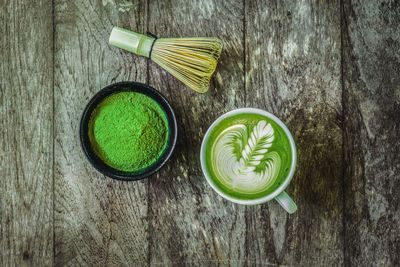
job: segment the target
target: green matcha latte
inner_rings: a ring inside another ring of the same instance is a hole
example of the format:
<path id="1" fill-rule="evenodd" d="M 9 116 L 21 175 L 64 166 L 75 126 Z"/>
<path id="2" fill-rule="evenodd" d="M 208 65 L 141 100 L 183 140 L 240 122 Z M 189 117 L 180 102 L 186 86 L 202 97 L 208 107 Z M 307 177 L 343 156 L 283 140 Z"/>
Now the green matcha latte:
<path id="1" fill-rule="evenodd" d="M 284 129 L 276 122 L 270 118 L 264 115 L 253 113 L 240 113 L 224 118 L 213 126 L 209 130 L 203 144 L 203 149 L 204 159 L 202 163 L 208 174 L 208 178 L 212 180 L 212 184 L 220 191 L 227 195 L 237 199 L 248 200 L 261 198 L 274 192 L 287 178 L 291 169 L 293 159 L 291 143 Z"/>

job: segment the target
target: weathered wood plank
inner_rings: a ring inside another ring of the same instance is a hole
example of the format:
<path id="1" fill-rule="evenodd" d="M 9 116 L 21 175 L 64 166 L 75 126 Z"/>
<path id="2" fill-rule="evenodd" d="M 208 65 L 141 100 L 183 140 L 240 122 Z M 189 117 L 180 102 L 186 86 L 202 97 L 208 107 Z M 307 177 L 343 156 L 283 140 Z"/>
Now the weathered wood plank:
<path id="1" fill-rule="evenodd" d="M 218 69 L 215 75 L 209 93 L 199 94 L 187 88 L 153 63 L 149 67 L 149 84 L 160 90 L 171 102 L 178 118 L 179 132 L 178 144 L 172 159 L 160 173 L 150 179 L 149 196 L 151 200 L 149 204 L 150 234 L 150 265 L 157 265 L 210 266 L 222 264 L 241 265 L 244 259 L 244 207 L 228 203 L 211 190 L 201 172 L 199 154 L 201 141 L 209 125 L 222 113 L 244 105 L 243 78 L 243 1 L 194 1 L 175 0 L 171 1 L 149 1 L 149 30 L 161 37 L 198 36 L 217 36 L 223 40 L 224 48 Z"/>
<path id="2" fill-rule="evenodd" d="M 85 158 L 81 149 L 78 136 L 80 117 L 85 106 L 91 97 L 103 87 L 113 82 L 127 80 L 146 81 L 146 61 L 108 45 L 108 38 L 113 25 L 126 27 L 144 31 L 146 27 L 146 1 L 73 1 L 55 0 L 55 181 L 55 265 L 81 265 L 102 266 L 109 265 L 144 266 L 148 261 L 147 182 L 120 182 L 104 177 L 94 170 Z"/>
<path id="3" fill-rule="evenodd" d="M 246 214 L 247 235 L 246 236 L 246 259 L 277 264 L 308 266 L 330 266 L 343 264 L 342 189 L 342 132 L 340 127 L 341 107 L 341 71 L 340 6 L 339 1 L 263 1 L 246 1 L 246 91 L 246 105 L 265 109 L 275 114 L 286 122 L 294 135 L 298 146 L 298 167 L 293 181 L 288 190 L 298 205 L 298 212 L 288 217 L 276 203 L 249 208 Z"/>
<path id="4" fill-rule="evenodd" d="M 55 0 L 55 53 L 54 57 L 55 113 L 54 256 L 53 250 L 53 31 L 51 2 L 43 0 L 35 3 L 10 1 L 0 2 L 0 16 L 4 22 L 0 44 L 0 99 L 1 119 L 0 172 L 0 232 L 1 266 L 52 265 L 54 257 L 56 265 L 218 265 L 296 264 L 303 265 L 400 265 L 399 235 L 400 169 L 398 133 L 400 104 L 400 6 L 396 1 L 356 2 L 345 0 L 341 10 L 338 2 L 245 1 L 217 1 L 151 1 L 149 23 L 147 27 L 147 1 L 141 0 L 135 2 L 112 0 L 90 2 Z M 295 135 L 299 148 L 299 167 L 289 191 L 299 205 L 299 212 L 288 217 L 276 203 L 253 207 L 242 207 L 225 202 L 209 188 L 201 174 L 198 157 L 201 139 L 210 123 L 219 115 L 234 108 L 245 106 L 262 108 L 271 111 L 286 121 Z M 81 151 L 77 133 L 81 112 L 92 95 L 105 85 L 120 80 L 148 81 L 170 99 L 179 117 L 180 137 L 176 152 L 168 166 L 148 181 L 131 183 L 113 181 L 98 174 L 86 161 Z M 148 78 L 145 60 L 107 46 L 107 41 L 112 25 L 129 27 L 144 32 L 148 29 L 160 36 L 205 35 L 222 37 L 226 46 L 209 93 L 199 96 L 150 63 Z M 342 29 L 343 65 L 340 69 L 340 9 Z M 343 78 L 343 109 L 341 99 L 341 74 Z M 341 117 L 345 136 L 342 140 Z"/>
<path id="5" fill-rule="evenodd" d="M 53 136 L 52 132 L 53 126 L 52 120 L 53 114 L 53 88 L 52 53 L 53 49 L 52 34 L 52 6 L 49 0 L 32 1 L 4 1 L 0 2 L 0 16 L 2 23 L 0 29 L 0 117 L 1 122 L 0 141 L 0 266 L 50 266 L 53 262 L 53 161 Z"/>
<path id="6" fill-rule="evenodd" d="M 342 25 L 343 47 L 344 107 L 345 117 L 344 123 L 345 175 L 345 244 L 346 250 L 345 257 L 347 265 L 362 266 L 400 266 L 400 159 L 399 155 L 400 147 L 399 137 L 400 129 L 400 1 L 349 1 L 345 0 L 343 7 Z"/>

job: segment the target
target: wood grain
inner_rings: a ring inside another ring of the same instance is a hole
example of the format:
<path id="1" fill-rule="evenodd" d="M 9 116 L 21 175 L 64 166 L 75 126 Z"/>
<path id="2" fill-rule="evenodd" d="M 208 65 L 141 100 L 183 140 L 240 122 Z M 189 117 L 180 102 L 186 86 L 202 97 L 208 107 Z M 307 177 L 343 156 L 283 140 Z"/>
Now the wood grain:
<path id="1" fill-rule="evenodd" d="M 67 265 L 114 266 L 141 266 L 148 263 L 147 182 L 127 182 L 115 181 L 96 172 L 83 155 L 78 136 L 80 117 L 86 104 L 93 95 L 103 87 L 114 82 L 126 80 L 146 81 L 146 61 L 125 52 L 108 46 L 107 41 L 113 25 L 146 31 L 146 4 L 141 1 L 71 1 L 55 0 L 55 7 L 55 162 L 55 264 L 60 266 Z"/>
<path id="2" fill-rule="evenodd" d="M 0 29 L 0 127 L 0 176 L 0 266 L 50 266 L 53 262 L 53 214 L 52 210 L 53 200 L 53 182 L 52 178 L 53 168 L 53 125 L 52 121 L 53 113 L 53 87 L 52 54 L 53 50 L 52 33 L 52 12 L 51 1 L 41 0 L 34 3 L 29 1 L 0 1 L 0 16 L 2 23 Z"/>
<path id="3" fill-rule="evenodd" d="M 275 203 L 248 208 L 246 215 L 246 258 L 254 259 L 258 262 L 268 262 L 276 264 L 308 266 L 334 266 L 343 264 L 343 239 L 342 146 L 341 116 L 342 112 L 341 97 L 341 70 L 340 5 L 339 1 L 322 2 L 310 0 L 306 1 L 246 1 L 246 65 L 246 76 L 245 93 L 247 105 L 264 109 L 275 114 L 285 122 L 294 135 L 298 147 L 298 167 L 293 180 L 287 190 L 298 204 L 298 212 L 289 216 Z"/>
<path id="4" fill-rule="evenodd" d="M 149 65 L 149 84 L 162 92 L 170 100 L 178 118 L 179 132 L 178 144 L 172 159 L 160 173 L 150 179 L 149 197 L 150 241 L 150 265 L 208 266 L 233 264 L 239 265 L 243 264 L 245 251 L 243 247 L 245 240 L 244 207 L 229 203 L 213 192 L 204 179 L 200 167 L 199 153 L 201 141 L 209 125 L 220 115 L 230 110 L 244 105 L 243 78 L 243 61 L 244 57 L 243 46 L 243 1 L 190 1 L 177 0 L 173 1 L 149 1 L 149 30 L 160 37 L 199 36 L 216 36 L 223 40 L 224 48 L 218 68 L 207 94 L 199 94 L 190 90 L 154 64 Z"/>
<path id="5" fill-rule="evenodd" d="M 400 1 L 381 0 L 289 1 L 129 0 L 60 0 L 16 1 L 0 0 L 1 35 L 0 46 L 0 175 L 0 266 L 277 266 L 400 266 L 400 163 L 398 138 L 400 131 Z M 300 207 L 297 213 L 288 216 L 276 202 L 252 207 L 239 206 L 223 200 L 207 184 L 201 172 L 199 159 L 200 143 L 208 127 L 219 115 L 238 107 L 258 107 L 274 113 L 289 125 L 298 145 L 299 160 L 297 171 L 288 191 Z M 102 176 L 92 168 L 81 151 L 78 134 L 80 116 L 89 99 L 105 85 L 124 80 L 147 82 L 166 95 L 175 109 L 179 126 L 178 144 L 174 155 L 161 172 L 142 182 L 120 182 Z M 217 36 L 223 40 L 224 49 L 209 92 L 205 94 L 195 93 L 154 64 L 107 45 L 109 34 L 113 25 L 144 32 L 148 30 L 161 37 L 196 36 Z"/>
<path id="6" fill-rule="evenodd" d="M 343 87 L 344 109 L 346 116 L 344 122 L 344 144 L 345 152 L 344 157 L 346 169 L 345 176 L 345 229 L 346 265 L 363 266 L 400 266 L 400 159 L 399 155 L 400 147 L 399 137 L 400 127 L 400 3 L 396 1 L 345 1 L 343 6 L 342 25 L 343 47 L 343 74 L 344 82 Z"/>

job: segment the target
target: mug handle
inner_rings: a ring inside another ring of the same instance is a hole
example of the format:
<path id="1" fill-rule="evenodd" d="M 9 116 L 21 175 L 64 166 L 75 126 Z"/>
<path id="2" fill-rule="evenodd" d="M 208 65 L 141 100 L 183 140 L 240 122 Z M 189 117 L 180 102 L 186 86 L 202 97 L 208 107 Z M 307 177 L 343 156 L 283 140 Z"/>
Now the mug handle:
<path id="1" fill-rule="evenodd" d="M 297 206 L 296 204 L 288 194 L 284 191 L 282 191 L 279 195 L 275 197 L 275 199 L 289 214 L 293 214 L 297 210 Z"/>

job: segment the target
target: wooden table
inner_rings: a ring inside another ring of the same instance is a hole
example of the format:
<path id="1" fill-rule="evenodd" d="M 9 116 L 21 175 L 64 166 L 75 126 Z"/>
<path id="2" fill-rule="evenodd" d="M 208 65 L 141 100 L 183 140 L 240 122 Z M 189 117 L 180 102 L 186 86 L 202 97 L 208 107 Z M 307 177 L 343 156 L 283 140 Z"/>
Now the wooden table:
<path id="1" fill-rule="evenodd" d="M 292 265 L 297 266 L 400 266 L 400 1 L 337 1 L 279 1 L 97 0 L 18 0 L 2 0 L 0 4 L 1 27 L 0 56 L 1 103 L 0 188 L 0 266 L 109 265 L 143 266 L 147 265 L 220 266 Z M 240 206 L 227 202 L 211 190 L 202 175 L 199 164 L 200 143 L 209 125 L 221 114 L 239 107 L 256 107 L 270 111 L 285 121 L 295 136 L 299 152 L 298 169 L 288 191 L 299 206 L 298 212 L 289 216 L 274 202 L 256 206 Z M 103 87 L 111 83 L 126 80 L 144 82 L 161 91 L 171 102 L 178 116 L 179 140 L 173 157 L 162 171 L 146 180 L 138 182 L 120 182 L 104 177 L 94 170 L 83 155 L 78 138 L 78 127 L 81 114 L 89 99 Z M 225 48 L 208 94 L 198 94 L 187 88 L 153 63 L 109 46 L 108 37 L 114 25 L 152 33 L 162 37 L 189 36 L 219 36 Z"/>

